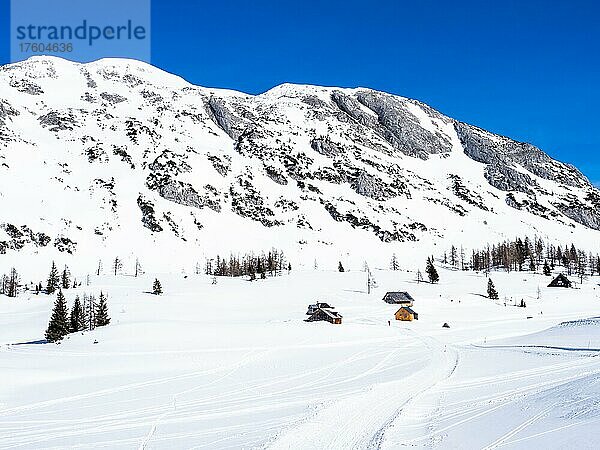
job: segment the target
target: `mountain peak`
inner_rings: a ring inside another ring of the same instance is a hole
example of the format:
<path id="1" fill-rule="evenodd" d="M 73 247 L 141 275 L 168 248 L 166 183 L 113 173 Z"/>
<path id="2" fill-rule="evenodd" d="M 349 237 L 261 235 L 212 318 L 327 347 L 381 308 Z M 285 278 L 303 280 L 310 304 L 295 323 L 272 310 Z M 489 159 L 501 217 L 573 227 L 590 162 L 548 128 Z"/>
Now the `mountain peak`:
<path id="1" fill-rule="evenodd" d="M 534 146 L 496 135 L 455 120 L 418 101 L 365 88 L 336 88 L 285 83 L 255 97 L 234 91 L 199 87 L 147 64 L 132 60 L 104 59 L 83 65 L 51 57 L 37 57 L 1 68 L 0 75 L 0 193 L 1 224 L 0 251 L 79 254 L 82 246 L 104 252 L 154 253 L 158 249 L 175 252 L 179 257 L 196 258 L 199 251 L 253 250 L 259 241 L 304 254 L 324 252 L 334 258 L 356 244 L 373 253 L 411 250 L 430 254 L 437 245 L 469 241 L 475 245 L 526 231 L 556 239 L 576 228 L 578 240 L 594 240 L 600 227 L 600 194 L 577 169 L 554 160 Z M 28 209 L 14 207 L 19 204 L 31 205 Z"/>

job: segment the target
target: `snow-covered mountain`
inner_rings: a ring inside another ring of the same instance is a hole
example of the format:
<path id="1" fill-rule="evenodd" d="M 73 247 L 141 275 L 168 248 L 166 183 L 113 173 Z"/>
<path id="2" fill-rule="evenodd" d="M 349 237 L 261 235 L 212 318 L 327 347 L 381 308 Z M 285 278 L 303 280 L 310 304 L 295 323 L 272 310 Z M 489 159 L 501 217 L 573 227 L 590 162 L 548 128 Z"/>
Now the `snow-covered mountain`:
<path id="1" fill-rule="evenodd" d="M 257 96 L 231 91 L 198 87 L 149 65 L 131 60 L 106 59 L 84 65 L 49 57 L 36 57 L 0 68 L 0 254 L 84 257 L 142 255 L 155 261 L 198 260 L 217 251 L 261 250 L 276 245 L 311 263 L 318 254 L 327 253 L 336 258 L 351 254 L 389 255 L 394 251 L 417 248 L 424 254 L 441 251 L 453 244 L 477 245 L 519 235 L 537 235 L 561 242 L 596 243 L 600 234 L 600 192 L 574 167 L 554 160 L 539 149 L 449 118 L 421 102 L 364 88 L 349 89 L 283 84 Z"/>

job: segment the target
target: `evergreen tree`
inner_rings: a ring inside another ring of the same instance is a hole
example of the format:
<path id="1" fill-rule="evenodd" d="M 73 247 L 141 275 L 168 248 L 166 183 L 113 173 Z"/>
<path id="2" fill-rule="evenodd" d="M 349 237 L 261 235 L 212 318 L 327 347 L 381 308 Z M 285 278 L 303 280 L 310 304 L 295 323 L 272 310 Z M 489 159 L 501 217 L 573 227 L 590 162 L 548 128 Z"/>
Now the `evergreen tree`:
<path id="1" fill-rule="evenodd" d="M 439 280 L 439 275 L 433 263 L 433 257 L 429 257 L 427 260 L 426 266 L 426 270 L 430 283 L 437 283 Z"/>
<path id="2" fill-rule="evenodd" d="M 543 272 L 545 276 L 550 276 L 551 274 L 551 270 L 550 266 L 549 266 L 547 261 L 545 261 L 544 264 L 543 268 Z"/>
<path id="3" fill-rule="evenodd" d="M 50 295 L 56 292 L 59 288 L 60 284 L 60 280 L 59 273 L 54 262 L 52 262 L 51 270 L 47 282 L 46 293 Z"/>
<path id="4" fill-rule="evenodd" d="M 529 268 L 529 269 L 531 272 L 535 272 L 536 268 L 533 257 L 530 257 Z"/>
<path id="5" fill-rule="evenodd" d="M 153 289 L 152 293 L 155 295 L 160 295 L 163 293 L 161 284 L 159 280 L 157 279 L 156 278 L 153 284 Z"/>
<path id="6" fill-rule="evenodd" d="M 490 277 L 488 280 L 487 290 L 488 298 L 493 299 L 495 300 L 499 298 L 498 292 L 496 290 L 493 282 Z"/>
<path id="7" fill-rule="evenodd" d="M 341 272 L 345 272 L 345 270 L 341 262 L 341 260 L 338 264 L 338 271 Z"/>
<path id="8" fill-rule="evenodd" d="M 59 341 L 65 337 L 69 332 L 69 326 L 67 304 L 61 289 L 59 291 L 54 306 L 49 324 L 45 334 L 45 337 L 48 341 L 53 342 Z"/>
<path id="9" fill-rule="evenodd" d="M 85 330 L 85 320 L 84 311 L 81 304 L 79 296 L 76 296 L 73 307 L 70 314 L 70 332 L 76 332 Z"/>
<path id="10" fill-rule="evenodd" d="M 108 309 L 106 299 L 106 297 L 101 291 L 98 303 L 96 308 L 95 321 L 95 325 L 99 327 L 108 325 L 110 322 L 110 318 L 108 315 Z"/>
<path id="11" fill-rule="evenodd" d="M 70 277 L 70 273 L 68 267 L 65 265 L 64 269 L 61 275 L 61 285 L 62 289 L 69 289 L 71 286 Z"/>
<path id="12" fill-rule="evenodd" d="M 85 319 L 86 323 L 86 327 L 90 332 L 95 328 L 96 322 L 95 316 L 96 308 L 96 300 L 94 296 L 90 295 L 91 296 L 87 296 L 87 300 L 84 295 L 84 298 L 86 306 L 85 311 L 86 314 Z"/>

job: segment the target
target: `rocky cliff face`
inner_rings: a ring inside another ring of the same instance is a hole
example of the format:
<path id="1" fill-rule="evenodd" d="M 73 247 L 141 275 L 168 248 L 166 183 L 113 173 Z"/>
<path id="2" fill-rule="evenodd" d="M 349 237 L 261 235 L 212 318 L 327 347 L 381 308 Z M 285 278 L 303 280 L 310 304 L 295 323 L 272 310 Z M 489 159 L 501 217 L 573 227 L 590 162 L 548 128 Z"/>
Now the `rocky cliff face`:
<path id="1" fill-rule="evenodd" d="M 194 86 L 145 64 L 123 60 L 104 60 L 84 65 L 53 58 L 34 58 L 0 68 L 0 253 L 48 248 L 54 251 L 76 253 L 95 247 L 177 241 L 192 247 L 220 239 L 220 233 L 242 233 L 249 237 L 265 236 L 265 229 L 278 241 L 298 245 L 351 246 L 355 240 L 384 244 L 455 239 L 467 228 L 476 230 L 471 237 L 482 241 L 492 234 L 520 233 L 525 226 L 530 232 L 559 234 L 575 227 L 588 237 L 591 230 L 600 230 L 600 194 L 576 168 L 554 160 L 531 144 L 517 142 L 450 118 L 417 101 L 367 89 L 342 89 L 284 84 L 258 96 Z"/>

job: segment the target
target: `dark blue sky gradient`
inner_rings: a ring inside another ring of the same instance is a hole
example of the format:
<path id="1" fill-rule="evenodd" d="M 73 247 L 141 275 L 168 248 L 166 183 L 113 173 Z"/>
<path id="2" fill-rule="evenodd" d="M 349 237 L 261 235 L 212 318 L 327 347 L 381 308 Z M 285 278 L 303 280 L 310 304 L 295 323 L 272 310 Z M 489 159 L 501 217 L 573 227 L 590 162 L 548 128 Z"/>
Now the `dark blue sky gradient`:
<path id="1" fill-rule="evenodd" d="M 593 182 L 600 183 L 600 164 L 596 152 L 600 147 L 600 115 L 597 110 L 600 99 L 600 5 L 592 1 L 506 1 L 498 2 L 470 1 L 299 1 L 179 1 L 153 0 L 152 62 L 160 68 L 179 75 L 196 84 L 235 89 L 251 93 L 262 92 L 282 82 L 343 86 L 365 86 L 418 99 L 453 117 L 514 138 L 535 144 L 556 158 L 577 165 Z M 7 30 L 0 38 L 0 63 L 8 62 L 8 1 L 1 0 L 3 9 L 0 13 L 0 29 Z"/>

